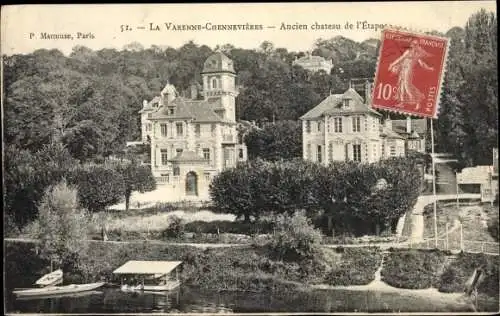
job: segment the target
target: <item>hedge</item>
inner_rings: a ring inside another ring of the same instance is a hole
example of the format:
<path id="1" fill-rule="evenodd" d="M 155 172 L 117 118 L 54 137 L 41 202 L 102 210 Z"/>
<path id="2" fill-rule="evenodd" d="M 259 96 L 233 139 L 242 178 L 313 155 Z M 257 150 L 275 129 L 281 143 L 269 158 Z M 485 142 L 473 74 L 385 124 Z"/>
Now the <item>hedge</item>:
<path id="1" fill-rule="evenodd" d="M 299 159 L 286 161 L 270 162 L 259 159 L 240 164 L 235 168 L 226 170 L 217 175 L 212 182 L 209 189 L 211 198 L 216 209 L 222 212 L 234 214 L 248 222 L 253 218 L 258 219 L 263 216 L 281 214 L 291 214 L 299 209 L 305 209 L 310 217 L 324 216 L 323 223 L 327 223 L 326 231 L 340 233 L 351 233 L 355 235 L 375 234 L 385 231 L 394 232 L 399 218 L 413 207 L 418 197 L 422 177 L 418 169 L 416 160 L 404 158 L 392 158 L 371 164 L 364 164 L 353 162 L 338 162 L 325 166 Z"/>

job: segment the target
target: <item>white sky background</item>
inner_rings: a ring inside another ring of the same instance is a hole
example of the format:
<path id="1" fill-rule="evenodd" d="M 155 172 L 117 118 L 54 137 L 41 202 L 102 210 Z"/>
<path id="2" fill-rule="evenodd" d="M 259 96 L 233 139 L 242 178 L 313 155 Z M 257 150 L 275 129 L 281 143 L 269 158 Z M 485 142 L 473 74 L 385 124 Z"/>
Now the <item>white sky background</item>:
<path id="1" fill-rule="evenodd" d="M 443 32 L 455 26 L 463 27 L 470 15 L 483 8 L 496 14 L 496 3 L 492 1 L 450 1 L 448 2 L 396 2 L 374 3 L 306 3 L 208 4 L 181 4 L 53 5 L 23 5 L 2 7 L 1 48 L 3 54 L 29 53 L 40 48 L 56 48 L 68 55 L 75 45 L 82 45 L 95 50 L 105 48 L 115 48 L 121 50 L 124 45 L 137 41 L 147 48 L 153 45 L 163 45 L 178 48 L 190 40 L 213 48 L 217 45 L 229 43 L 239 48 L 255 49 L 265 40 L 272 42 L 277 47 L 284 47 L 292 51 L 304 51 L 310 49 L 317 38 L 327 39 L 339 35 L 358 41 L 370 38 L 379 38 L 381 30 L 333 30 L 319 31 L 307 30 L 285 31 L 279 30 L 281 23 L 293 24 L 298 23 L 310 25 L 316 22 L 323 24 L 344 24 L 348 21 L 354 24 L 358 21 L 366 21 L 372 24 L 391 24 L 422 31 L 436 30 Z M 261 31 L 168 31 L 164 30 L 157 32 L 142 30 L 136 30 L 129 32 L 120 32 L 121 24 L 127 24 L 134 28 L 139 25 L 148 26 L 150 22 L 157 24 L 172 22 L 176 24 L 204 24 L 208 22 L 215 24 L 262 24 L 265 28 Z M 53 40 L 28 39 L 31 31 L 39 37 L 40 32 L 55 33 L 93 33 L 96 39 Z M 269 29 L 265 26 L 275 26 L 275 29 Z"/>

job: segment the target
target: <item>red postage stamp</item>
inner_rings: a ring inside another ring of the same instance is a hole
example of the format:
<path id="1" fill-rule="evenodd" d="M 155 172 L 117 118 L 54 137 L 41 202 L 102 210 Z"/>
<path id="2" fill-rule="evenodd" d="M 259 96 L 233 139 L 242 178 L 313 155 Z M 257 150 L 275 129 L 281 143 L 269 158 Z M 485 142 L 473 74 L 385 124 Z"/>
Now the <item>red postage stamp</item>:
<path id="1" fill-rule="evenodd" d="M 372 97 L 372 107 L 380 109 L 398 112 L 416 116 L 436 118 L 437 114 L 441 88 L 448 47 L 448 39 L 439 37 L 389 29 L 384 29 L 382 33 L 382 38 Z"/>

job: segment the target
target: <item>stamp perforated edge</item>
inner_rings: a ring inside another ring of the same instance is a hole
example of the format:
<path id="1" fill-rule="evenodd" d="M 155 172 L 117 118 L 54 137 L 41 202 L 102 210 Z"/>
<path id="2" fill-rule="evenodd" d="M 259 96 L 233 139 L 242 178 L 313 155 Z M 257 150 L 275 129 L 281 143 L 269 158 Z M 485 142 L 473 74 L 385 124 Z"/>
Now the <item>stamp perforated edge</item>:
<path id="1" fill-rule="evenodd" d="M 416 30 L 412 28 L 399 26 L 388 24 L 382 29 L 380 37 L 381 42 L 378 55 L 377 60 L 373 82 L 376 80 L 379 72 L 381 53 L 383 50 L 384 36 L 384 32 L 389 31 L 393 31 L 407 33 L 413 35 L 427 37 L 443 40 L 446 42 L 441 73 L 439 79 L 439 85 L 437 95 L 435 102 L 435 110 L 432 116 L 433 117 L 421 115 L 414 113 L 409 113 L 391 108 L 379 107 L 374 107 L 373 101 L 371 107 L 375 110 L 377 109 L 391 112 L 407 116 L 416 116 L 426 118 L 437 119 L 439 114 L 441 104 L 442 90 L 444 80 L 447 70 L 450 39 L 444 36 L 433 35 L 428 33 L 433 32 L 430 30 Z M 372 88 L 372 93 L 371 100 L 373 100 L 373 96 L 376 90 Z"/>

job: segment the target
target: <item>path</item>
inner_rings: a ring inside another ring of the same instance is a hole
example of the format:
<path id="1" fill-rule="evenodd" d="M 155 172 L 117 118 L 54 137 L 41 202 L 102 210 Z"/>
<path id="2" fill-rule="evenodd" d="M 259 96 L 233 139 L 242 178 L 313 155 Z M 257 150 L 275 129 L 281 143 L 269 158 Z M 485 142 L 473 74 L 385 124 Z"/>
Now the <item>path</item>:
<path id="1" fill-rule="evenodd" d="M 427 195 L 425 196 L 419 196 L 412 212 L 412 223 L 411 236 L 412 242 L 419 242 L 424 240 L 424 218 L 423 211 L 425 206 L 434 202 L 434 195 Z M 449 200 L 455 201 L 457 196 L 454 194 L 444 194 L 442 195 L 436 195 L 435 197 L 436 201 L 440 201 Z M 460 200 L 469 199 L 480 199 L 480 194 L 462 193 L 458 195 Z"/>

